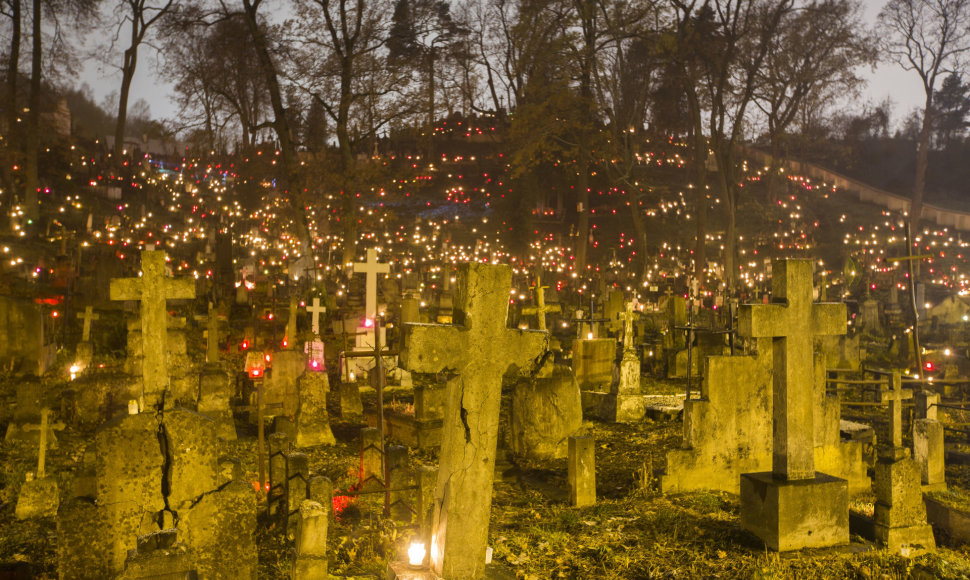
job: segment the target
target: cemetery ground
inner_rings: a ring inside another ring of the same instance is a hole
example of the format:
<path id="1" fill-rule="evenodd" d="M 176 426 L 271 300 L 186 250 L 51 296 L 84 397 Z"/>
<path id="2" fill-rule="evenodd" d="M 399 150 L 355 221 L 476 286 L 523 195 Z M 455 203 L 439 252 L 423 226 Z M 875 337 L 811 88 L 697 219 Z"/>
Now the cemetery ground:
<path id="1" fill-rule="evenodd" d="M 803 551 L 783 554 L 767 551 L 740 527 L 738 497 L 727 493 L 697 492 L 665 496 L 658 493 L 654 472 L 663 466 L 665 452 L 681 445 L 681 420 L 646 420 L 630 425 L 585 421 L 582 429 L 596 440 L 597 503 L 586 508 L 569 506 L 566 460 L 533 460 L 516 457 L 500 442 L 488 544 L 494 549 L 493 564 L 487 567 L 488 578 L 525 578 L 965 578 L 970 577 L 970 546 L 946 548 L 945 538 L 938 537 L 938 552 L 910 559 L 887 553 L 854 534 L 848 548 Z M 308 449 L 311 471 L 329 477 L 334 484 L 334 514 L 329 535 L 330 575 L 339 577 L 382 578 L 389 559 L 401 559 L 414 528 L 382 515 L 382 494 L 341 496 L 358 482 L 360 424 L 336 421 L 332 424 L 337 444 Z M 18 441 L 0 447 L 0 576 L 18 578 L 57 578 L 57 528 L 53 517 L 17 521 L 13 510 L 24 474 L 36 465 L 36 446 Z M 287 541 L 281 527 L 262 517 L 257 532 L 260 578 L 287 578 L 294 559 L 292 542 Z M 56 447 L 48 450 L 47 471 L 56 478 L 62 497 L 67 496 L 71 479 L 92 433 L 70 429 L 59 432 Z M 238 440 L 225 442 L 225 453 L 240 458 L 246 481 L 257 481 L 256 428 L 237 414 Z M 970 506 L 970 466 L 947 462 L 948 500 Z M 683 392 L 683 381 L 644 378 L 646 392 Z M 435 454 L 426 450 L 409 450 L 410 465 L 434 465 Z M 852 501 L 852 510 L 864 513 L 873 506 L 864 496 Z M 509 394 L 503 398 L 502 433 L 507 433 Z M 391 394 L 391 405 L 407 406 L 408 400 Z M 365 406 L 375 404 L 375 393 L 364 391 Z M 10 381 L 3 382 L 3 396 L 13 394 Z"/>

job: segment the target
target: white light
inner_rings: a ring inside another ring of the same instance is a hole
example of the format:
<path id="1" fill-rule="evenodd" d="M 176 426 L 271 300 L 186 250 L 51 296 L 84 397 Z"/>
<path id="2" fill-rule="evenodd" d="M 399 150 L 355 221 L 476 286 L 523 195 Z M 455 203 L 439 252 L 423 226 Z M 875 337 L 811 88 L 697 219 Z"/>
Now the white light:
<path id="1" fill-rule="evenodd" d="M 412 542 L 408 549 L 408 563 L 412 566 L 419 566 L 423 563 L 426 553 L 425 547 L 423 542 Z"/>

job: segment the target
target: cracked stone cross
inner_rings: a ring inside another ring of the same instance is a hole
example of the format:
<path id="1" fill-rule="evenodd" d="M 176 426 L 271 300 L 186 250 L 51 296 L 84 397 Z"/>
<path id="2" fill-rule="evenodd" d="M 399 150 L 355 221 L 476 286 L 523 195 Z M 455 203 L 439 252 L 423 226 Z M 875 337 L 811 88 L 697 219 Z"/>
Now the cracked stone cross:
<path id="1" fill-rule="evenodd" d="M 506 374 L 531 372 L 537 360 L 548 348 L 548 333 L 541 331 L 525 331 L 507 328 L 511 272 L 508 266 L 468 263 L 460 265 L 454 312 L 455 325 L 421 324 L 403 324 L 401 363 L 406 370 L 422 373 L 446 372 L 457 376 L 448 382 L 430 549 L 431 567 L 442 577 L 474 580 L 483 577 L 497 439 L 502 380 Z"/>
<path id="2" fill-rule="evenodd" d="M 143 394 L 160 398 L 169 386 L 169 379 L 167 363 L 167 320 L 166 301 L 174 299 L 191 299 L 195 297 L 195 280 L 191 278 L 173 278 L 165 275 L 166 252 L 158 250 L 143 250 L 141 256 L 142 277 L 111 279 L 109 294 L 111 300 L 140 300 L 140 316 L 143 345 L 142 373 L 143 381 Z"/>
<path id="3" fill-rule="evenodd" d="M 94 320 L 99 320 L 100 316 L 93 312 L 93 306 L 87 305 L 83 313 L 79 313 L 75 316 L 83 321 L 82 334 L 82 342 L 88 342 L 90 339 L 91 322 Z"/>
<path id="4" fill-rule="evenodd" d="M 377 262 L 377 251 L 373 248 L 367 249 L 367 259 L 365 263 L 353 263 L 353 274 L 365 274 L 366 289 L 365 300 L 365 317 L 373 321 L 377 314 L 377 274 L 387 274 L 391 271 L 389 264 Z"/>

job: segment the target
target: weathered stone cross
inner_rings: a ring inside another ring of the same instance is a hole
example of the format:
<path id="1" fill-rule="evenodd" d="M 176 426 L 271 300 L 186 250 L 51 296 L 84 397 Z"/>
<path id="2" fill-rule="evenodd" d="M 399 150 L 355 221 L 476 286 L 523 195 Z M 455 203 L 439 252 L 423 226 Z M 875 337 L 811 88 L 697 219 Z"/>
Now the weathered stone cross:
<path id="1" fill-rule="evenodd" d="M 634 306 L 634 302 L 630 301 L 625 304 L 625 311 L 621 316 L 624 322 L 623 348 L 624 352 L 635 350 L 634 339 L 634 321 L 635 315 Z"/>
<path id="2" fill-rule="evenodd" d="M 774 262 L 772 280 L 772 304 L 744 305 L 739 308 L 739 332 L 742 336 L 773 338 L 773 450 L 772 471 L 775 478 L 786 480 L 815 479 L 814 456 L 813 394 L 814 358 L 813 338 L 817 335 L 840 335 L 846 332 L 846 306 L 840 303 L 812 303 L 812 262 L 808 260 L 784 260 Z"/>
<path id="3" fill-rule="evenodd" d="M 167 320 L 166 301 L 172 299 L 191 299 L 195 297 L 195 280 L 191 278 L 173 278 L 165 276 L 165 251 L 145 250 L 142 253 L 142 277 L 133 278 L 111 279 L 109 292 L 111 300 L 141 300 L 140 310 L 141 328 L 143 340 L 143 358 L 142 362 L 143 392 L 158 397 L 168 388 L 169 378 L 166 360 L 167 354 Z"/>
<path id="4" fill-rule="evenodd" d="M 391 271 L 389 264 L 377 263 L 377 249 L 371 248 L 367 250 L 367 261 L 363 263 L 353 263 L 353 274 L 366 274 L 365 317 L 372 320 L 377 316 L 377 274 L 387 274 Z"/>
<path id="5" fill-rule="evenodd" d="M 315 337 L 320 335 L 319 322 L 320 315 L 327 312 L 326 307 L 320 304 L 320 301 L 319 297 L 314 297 L 311 306 L 306 307 L 307 312 L 311 314 L 312 317 L 311 322 L 311 329 Z"/>
<path id="6" fill-rule="evenodd" d="M 561 312 L 561 308 L 558 304 L 554 305 L 546 305 L 544 297 L 544 291 L 548 286 L 541 286 L 541 281 L 537 275 L 535 290 L 535 296 L 536 306 L 524 308 L 520 311 L 524 315 L 536 315 L 538 323 L 538 330 L 547 330 L 546 319 L 546 313 L 557 313 Z"/>
<path id="7" fill-rule="evenodd" d="M 219 344 L 219 318 L 217 309 L 210 300 L 208 307 L 207 316 L 196 316 L 196 320 L 204 320 L 206 323 L 206 338 L 207 342 L 206 359 L 208 363 L 214 363 L 218 362 L 220 358 Z"/>
<path id="8" fill-rule="evenodd" d="M 511 286 L 511 268 L 467 262 L 459 267 L 459 281 L 455 298 L 454 325 L 420 324 L 403 324 L 403 346 L 400 358 L 403 367 L 413 372 L 426 373 L 450 372 L 458 376 L 448 383 L 438 481 L 435 493 L 435 512 L 430 553 L 432 567 L 441 577 L 473 580 L 483 577 L 496 449 L 502 380 L 507 374 L 530 372 L 548 345 L 548 333 L 539 331 L 522 331 L 507 328 L 508 298 Z"/>
<path id="9" fill-rule="evenodd" d="M 99 320 L 100 316 L 93 312 L 93 306 L 87 305 L 83 313 L 77 313 L 76 317 L 83 320 L 82 335 L 82 342 L 88 342 L 90 339 L 91 322 L 94 320 Z"/>
<path id="10" fill-rule="evenodd" d="M 881 392 L 881 401 L 885 402 L 888 400 L 890 412 L 891 443 L 894 448 L 900 448 L 903 446 L 902 435 L 902 414 L 903 400 L 912 399 L 913 395 L 912 389 L 903 389 L 901 386 L 901 378 L 900 374 L 895 372 L 890 375 L 890 390 Z"/>
<path id="11" fill-rule="evenodd" d="M 36 474 L 36 479 L 41 479 L 45 477 L 46 447 L 47 447 L 48 429 L 49 416 L 50 410 L 45 406 L 41 411 L 39 439 L 38 464 Z"/>

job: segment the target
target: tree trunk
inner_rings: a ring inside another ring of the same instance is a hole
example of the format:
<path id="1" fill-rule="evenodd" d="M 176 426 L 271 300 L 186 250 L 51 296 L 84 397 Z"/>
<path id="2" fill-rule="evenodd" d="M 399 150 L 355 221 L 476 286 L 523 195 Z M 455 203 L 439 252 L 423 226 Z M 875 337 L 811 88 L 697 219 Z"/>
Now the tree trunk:
<path id="1" fill-rule="evenodd" d="M 119 96 L 118 113 L 115 132 L 115 141 L 113 155 L 116 166 L 120 169 L 123 165 L 124 145 L 126 136 L 127 108 L 131 86 L 137 62 L 137 43 L 136 30 L 133 25 L 132 37 L 132 45 L 125 51 L 122 72 L 122 82 Z"/>
<path id="2" fill-rule="evenodd" d="M 18 124 L 17 90 L 18 86 L 20 49 L 22 37 L 21 30 L 21 0 L 11 0 L 12 38 L 11 36 L 7 76 L 7 86 L 8 90 L 7 101 L 8 124 L 7 135 L 14 135 Z M 13 142 L 19 144 L 19 139 Z"/>
<path id="3" fill-rule="evenodd" d="M 28 123 L 26 129 L 25 150 L 25 204 L 26 217 L 30 220 L 36 221 L 39 215 L 38 200 L 39 181 L 38 176 L 38 160 L 39 138 L 40 131 L 39 120 L 42 63 L 42 4 L 41 0 L 33 0 L 32 57 Z"/>
<path id="4" fill-rule="evenodd" d="M 707 219 L 707 169 L 708 145 L 703 133 L 703 124 L 699 102 L 695 90 L 691 89 L 687 91 L 688 95 L 693 137 L 695 208 L 696 225 L 694 257 L 694 276 L 703 285 L 706 266 L 706 241 Z"/>
<path id="5" fill-rule="evenodd" d="M 585 276 L 587 261 L 587 256 L 589 232 L 590 199 L 589 190 L 589 152 L 584 137 L 579 142 L 577 187 L 579 195 L 578 235 L 576 251 L 576 261 L 575 270 L 579 276 Z"/>
<path id="6" fill-rule="evenodd" d="M 350 104 L 352 96 L 352 64 L 349 59 L 345 58 L 341 70 L 341 91 L 336 122 L 336 131 L 342 163 L 342 168 L 347 175 L 353 170 L 355 163 L 354 154 L 351 145 L 348 129 Z"/>
<path id="7" fill-rule="evenodd" d="M 736 289 L 738 274 L 736 247 L 737 236 L 736 227 L 736 213 L 738 198 L 738 193 L 733 175 L 733 154 L 721 151 L 717 158 L 719 166 L 719 182 L 725 204 L 726 230 L 725 234 L 724 253 L 725 280 L 729 295 L 734 295 Z"/>
<path id="8" fill-rule="evenodd" d="M 928 159 L 933 111 L 932 95 L 928 94 L 926 99 L 922 123 L 918 139 L 917 150 L 916 169 L 910 213 L 910 224 L 915 237 L 919 235 L 919 224 L 922 210 L 926 176 L 928 165 Z"/>
<path id="9" fill-rule="evenodd" d="M 434 152 L 435 106 L 435 75 L 434 48 L 433 44 L 429 50 L 429 71 L 428 84 L 429 90 L 428 95 L 429 111 L 428 146 L 427 150 L 429 163 L 434 163 Z"/>
<path id="10" fill-rule="evenodd" d="M 635 262 L 640 278 L 640 282 L 645 281 L 648 268 L 647 251 L 648 247 L 647 238 L 647 229 L 642 210 L 640 206 L 640 192 L 634 193 L 631 190 L 631 199 L 630 204 L 633 223 L 637 238 L 637 244 L 638 258 Z"/>

